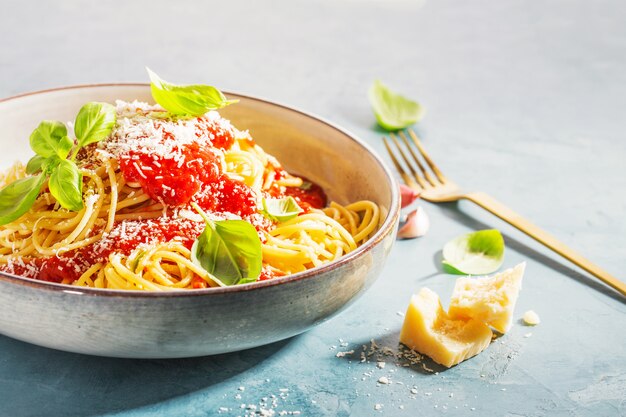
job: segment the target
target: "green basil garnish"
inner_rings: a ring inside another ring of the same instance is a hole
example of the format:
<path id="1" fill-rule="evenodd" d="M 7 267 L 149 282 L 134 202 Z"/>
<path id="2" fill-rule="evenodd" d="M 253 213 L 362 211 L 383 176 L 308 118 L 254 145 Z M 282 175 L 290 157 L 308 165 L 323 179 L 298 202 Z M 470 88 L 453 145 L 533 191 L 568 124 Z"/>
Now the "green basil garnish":
<path id="1" fill-rule="evenodd" d="M 74 162 L 67 160 L 61 160 L 59 164 L 52 171 L 48 185 L 51 193 L 63 208 L 74 211 L 83 209 L 82 190 L 82 175 Z"/>
<path id="2" fill-rule="evenodd" d="M 146 68 L 151 80 L 151 92 L 154 99 L 158 104 L 171 113 L 175 115 L 200 116 L 211 110 L 222 108 L 230 104 L 236 103 L 239 100 L 228 100 L 221 91 L 212 86 L 204 85 L 177 85 L 169 83 L 161 79 L 157 74 Z"/>
<path id="3" fill-rule="evenodd" d="M 227 286 L 255 282 L 261 273 L 262 267 L 262 249 L 260 240 L 256 230 L 251 224 L 243 220 L 233 220 L 213 221 L 193 202 L 194 208 L 200 213 L 206 222 L 206 226 L 204 230 L 194 243 L 191 249 L 191 258 L 194 263 L 204 269 L 223 284 Z"/>
<path id="4" fill-rule="evenodd" d="M 474 232 L 462 235 L 446 243 L 443 249 L 443 260 L 444 268 L 448 273 L 459 274 L 482 275 L 494 272 L 503 264 L 505 247 L 504 240 L 500 232 L 494 229 Z"/>
<path id="5" fill-rule="evenodd" d="M 420 104 L 390 90 L 380 81 L 376 80 L 369 91 L 369 99 L 378 123 L 384 129 L 390 131 L 396 131 L 407 127 L 419 121 L 423 115 L 423 110 Z"/>
<path id="6" fill-rule="evenodd" d="M 45 120 L 41 122 L 37 128 L 32 133 L 30 137 L 30 145 L 34 152 L 42 157 L 46 158 L 54 156 L 64 159 L 67 157 L 73 145 L 73 141 L 67 136 L 67 128 L 62 122 Z"/>
<path id="7" fill-rule="evenodd" d="M 98 142 L 109 136 L 116 122 L 116 112 L 115 107 L 108 103 L 90 102 L 83 106 L 76 117 L 74 129 L 77 140 L 78 149 L 92 143 Z"/>
<path id="8" fill-rule="evenodd" d="M 24 178 L 13 182 L 0 190 L 0 225 L 8 223 L 20 217 L 32 207 L 46 179 L 49 178 L 49 186 L 51 194 L 55 197 L 62 207 L 73 211 L 77 211 L 83 208 L 82 191 L 82 176 L 77 165 L 74 161 L 79 150 L 84 146 L 104 139 L 110 135 L 116 122 L 115 108 L 109 104 L 90 102 L 81 108 L 76 118 L 75 131 L 77 138 L 77 144 L 67 136 L 67 127 L 60 121 L 42 121 L 30 136 L 30 145 L 36 155 L 30 159 L 26 167 L 26 173 L 31 175 L 41 171 L 41 175 Z M 67 159 L 73 146 L 74 148 L 71 158 Z"/>
<path id="9" fill-rule="evenodd" d="M 17 219 L 27 212 L 33 205 L 37 197 L 46 178 L 42 173 L 37 176 L 33 176 L 16 180 L 0 190 L 0 225 L 9 223 Z"/>
<path id="10" fill-rule="evenodd" d="M 34 155 L 28 162 L 25 170 L 27 174 L 31 175 L 42 170 L 44 164 L 46 160 L 46 158 L 40 155 Z"/>
<path id="11" fill-rule="evenodd" d="M 278 199 L 263 199 L 263 214 L 272 221 L 279 222 L 283 222 L 291 219 L 297 216 L 303 211 L 299 206 L 293 197 L 289 196 Z"/>

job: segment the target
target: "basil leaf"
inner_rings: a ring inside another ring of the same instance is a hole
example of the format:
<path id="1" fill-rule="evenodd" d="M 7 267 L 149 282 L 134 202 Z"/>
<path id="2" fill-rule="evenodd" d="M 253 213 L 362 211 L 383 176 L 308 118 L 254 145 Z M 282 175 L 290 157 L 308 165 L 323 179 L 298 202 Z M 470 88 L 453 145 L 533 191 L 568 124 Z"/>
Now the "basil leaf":
<path id="1" fill-rule="evenodd" d="M 50 178 L 48 185 L 51 193 L 63 208 L 74 211 L 77 211 L 83 208 L 82 189 L 82 175 L 74 162 L 64 159 L 53 169 Z"/>
<path id="2" fill-rule="evenodd" d="M 30 137 L 30 145 L 35 153 L 46 158 L 55 155 L 62 159 L 66 159 L 73 145 L 73 141 L 67 136 L 67 128 L 63 123 L 56 121 L 43 120 L 39 125 L 32 133 Z"/>
<path id="3" fill-rule="evenodd" d="M 307 181 L 303 181 L 299 188 L 306 191 L 310 190 L 313 184 L 312 183 L 312 182 Z"/>
<path id="4" fill-rule="evenodd" d="M 46 178 L 43 174 L 39 175 L 20 179 L 13 182 L 0 190 L 0 226 L 9 223 L 17 219 L 27 212 L 31 208 L 40 192 L 43 184 Z"/>
<path id="5" fill-rule="evenodd" d="M 376 80 L 369 90 L 369 100 L 377 120 L 378 124 L 386 130 L 391 131 L 402 129 L 419 121 L 423 115 L 423 110 L 420 104 L 396 93 L 391 91 L 380 81 Z"/>
<path id="6" fill-rule="evenodd" d="M 102 140 L 108 137 L 111 133 L 116 122 L 116 112 L 115 107 L 107 103 L 91 102 L 84 105 L 80 110 L 76 118 L 74 129 L 77 139 L 78 147 L 82 147 Z"/>
<path id="7" fill-rule="evenodd" d="M 290 196 L 279 199 L 263 199 L 263 214 L 272 221 L 279 222 L 283 222 L 293 218 L 303 211 L 299 206 L 293 197 Z"/>
<path id="8" fill-rule="evenodd" d="M 28 162 L 25 170 L 27 174 L 33 174 L 42 170 L 43 165 L 47 158 L 44 157 L 40 155 L 34 155 Z"/>
<path id="9" fill-rule="evenodd" d="M 443 260 L 444 268 L 448 273 L 461 274 L 482 275 L 491 273 L 497 270 L 503 264 L 505 247 L 504 240 L 500 232 L 494 229 L 489 229 L 471 233 L 460 236 L 446 243 L 443 249 Z"/>
<path id="10" fill-rule="evenodd" d="M 153 72 L 147 68 L 151 81 L 151 92 L 153 97 L 156 102 L 171 113 L 177 115 L 201 116 L 211 110 L 222 108 L 230 104 L 236 103 L 239 100 L 228 100 L 221 91 L 214 87 L 206 85 L 175 85 L 167 82 L 161 79 Z"/>
<path id="11" fill-rule="evenodd" d="M 45 174 L 50 175 L 50 174 L 61 162 L 65 160 L 58 157 L 58 156 L 55 155 L 48 158 L 44 158 L 41 169 Z"/>
<path id="12" fill-rule="evenodd" d="M 262 265 L 262 254 L 261 243 L 255 228 L 248 222 L 241 220 L 212 221 L 205 218 L 207 225 L 202 233 L 193 244 L 191 258 L 194 263 L 198 265 L 226 285 L 234 285 L 255 282 L 261 273 Z"/>

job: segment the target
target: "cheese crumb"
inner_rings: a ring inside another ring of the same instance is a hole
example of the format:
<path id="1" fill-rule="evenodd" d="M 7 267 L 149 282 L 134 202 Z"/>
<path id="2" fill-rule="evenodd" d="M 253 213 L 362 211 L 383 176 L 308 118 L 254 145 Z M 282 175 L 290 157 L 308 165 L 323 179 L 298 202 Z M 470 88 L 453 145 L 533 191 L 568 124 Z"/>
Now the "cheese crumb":
<path id="1" fill-rule="evenodd" d="M 354 350 L 350 350 L 350 351 L 341 352 L 337 352 L 336 357 L 339 358 L 345 357 L 347 355 L 352 355 L 354 352 Z"/>
<path id="2" fill-rule="evenodd" d="M 538 314 L 532 310 L 528 310 L 530 311 L 525 312 L 523 316 L 523 320 L 526 325 L 529 325 L 534 326 L 540 323 L 541 322 L 540 318 Z"/>

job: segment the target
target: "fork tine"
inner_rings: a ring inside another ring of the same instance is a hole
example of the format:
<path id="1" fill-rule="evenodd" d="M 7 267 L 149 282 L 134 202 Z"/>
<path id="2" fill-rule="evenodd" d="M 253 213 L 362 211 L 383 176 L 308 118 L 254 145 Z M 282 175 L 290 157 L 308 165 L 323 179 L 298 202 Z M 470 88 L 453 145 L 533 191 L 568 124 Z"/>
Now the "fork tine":
<path id="1" fill-rule="evenodd" d="M 435 181 L 430 174 L 424 167 L 413 150 L 413 148 L 410 144 L 404 132 L 400 131 L 399 134 L 412 157 L 424 177 L 432 186 L 437 186 Z"/>
<path id="2" fill-rule="evenodd" d="M 395 144 L 399 153 L 413 175 L 413 176 L 417 181 L 419 185 L 423 188 L 427 187 L 426 183 L 413 167 L 402 148 L 397 138 L 393 133 L 389 133 L 389 135 Z"/>
<path id="3" fill-rule="evenodd" d="M 389 155 L 396 169 L 400 174 L 408 186 L 418 190 L 422 189 L 421 188 L 404 169 L 397 159 L 395 155 L 391 149 L 387 140 L 384 136 L 383 141 Z"/>
<path id="4" fill-rule="evenodd" d="M 438 168 L 433 162 L 425 150 L 417 136 L 412 129 L 408 130 L 409 135 L 413 141 L 423 157 L 426 162 L 432 170 L 437 177 L 441 183 L 445 183 L 446 179 L 445 177 Z"/>

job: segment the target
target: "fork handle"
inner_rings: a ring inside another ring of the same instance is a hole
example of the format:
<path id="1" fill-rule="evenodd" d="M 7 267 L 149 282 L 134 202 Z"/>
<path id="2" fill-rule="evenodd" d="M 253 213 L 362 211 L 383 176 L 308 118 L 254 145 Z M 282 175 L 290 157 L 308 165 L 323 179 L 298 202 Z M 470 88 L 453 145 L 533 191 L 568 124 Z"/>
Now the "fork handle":
<path id="1" fill-rule="evenodd" d="M 473 202 L 482 207 L 536 240 L 573 263 L 596 277 L 622 294 L 626 297 L 626 284 L 573 250 L 553 236 L 543 230 L 492 197 L 482 192 L 467 193 L 464 198 Z"/>

